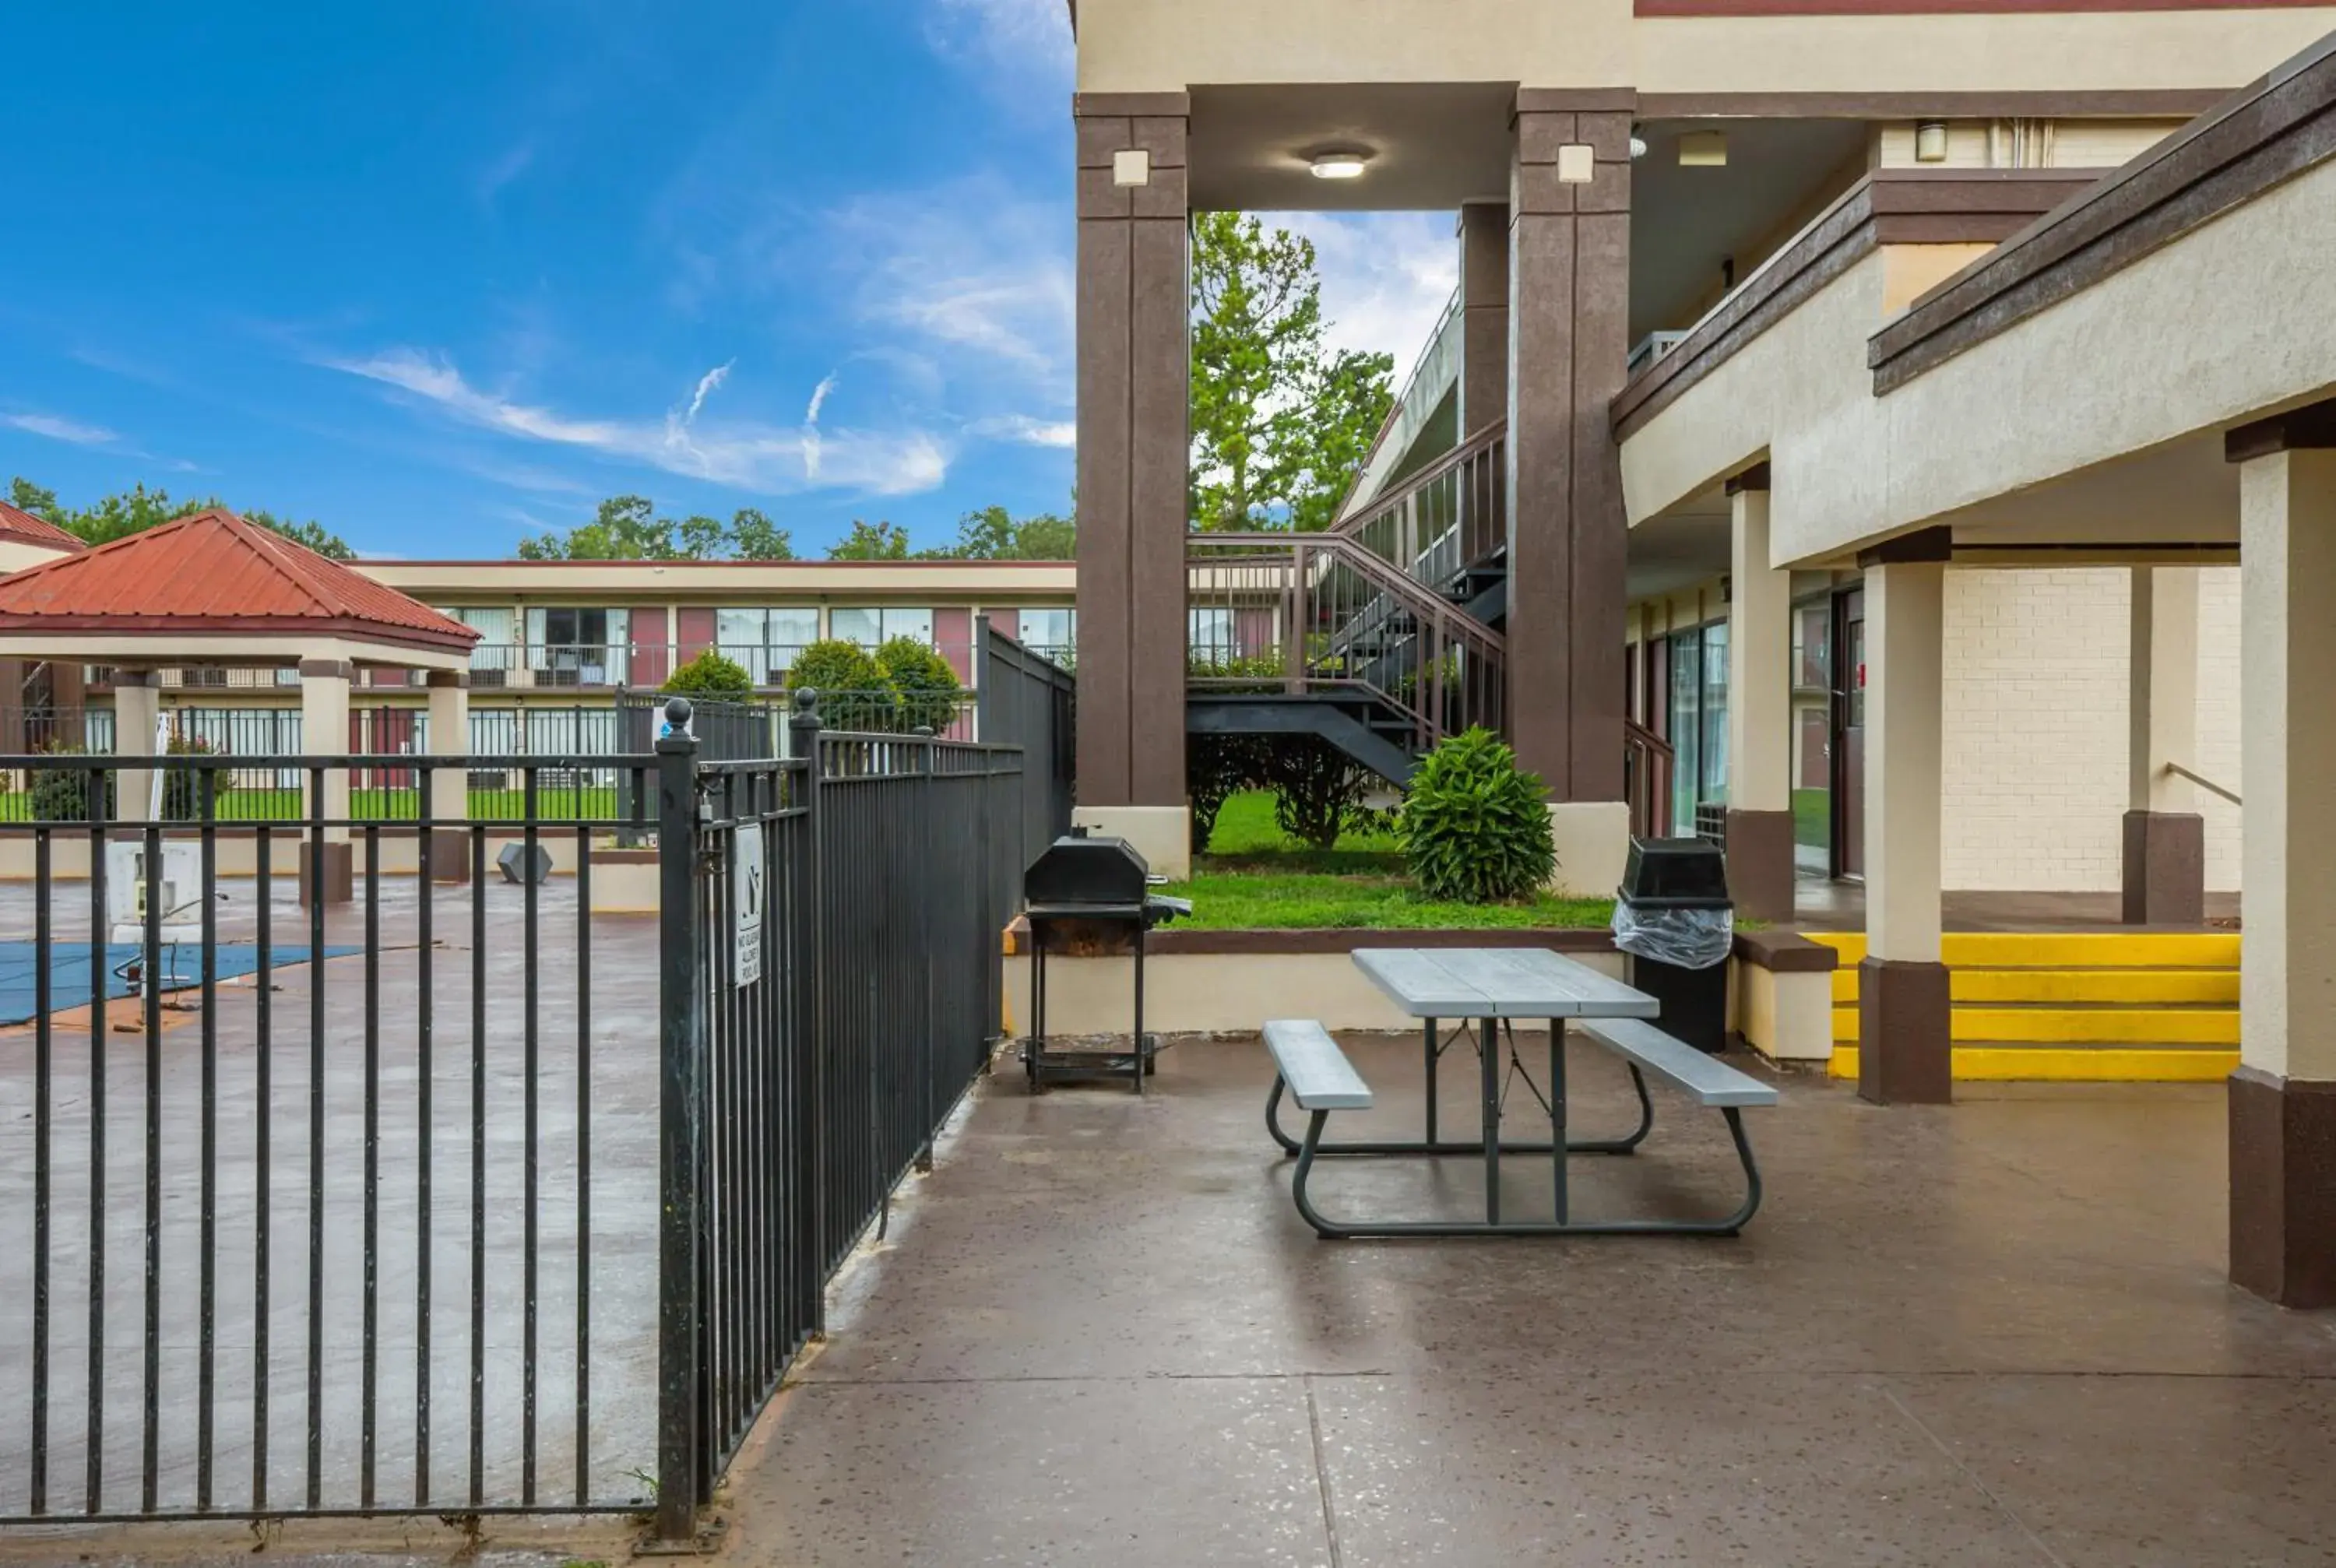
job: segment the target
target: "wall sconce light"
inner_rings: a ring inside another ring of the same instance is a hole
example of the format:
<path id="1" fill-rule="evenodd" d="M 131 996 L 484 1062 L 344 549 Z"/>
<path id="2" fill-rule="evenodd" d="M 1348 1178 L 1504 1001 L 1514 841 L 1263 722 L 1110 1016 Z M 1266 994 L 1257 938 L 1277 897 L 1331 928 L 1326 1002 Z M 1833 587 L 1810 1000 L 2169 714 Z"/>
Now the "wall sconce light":
<path id="1" fill-rule="evenodd" d="M 1339 180 L 1358 179 L 1365 173 L 1370 158 L 1370 153 L 1358 150 L 1335 150 L 1316 154 L 1310 161 L 1310 170 L 1317 179 Z"/>
<path id="2" fill-rule="evenodd" d="M 1943 162 L 1948 156 L 1948 127 L 1944 121 L 1931 120 L 1917 122 L 1914 134 L 1914 155 L 1916 161 L 1928 163 Z"/>

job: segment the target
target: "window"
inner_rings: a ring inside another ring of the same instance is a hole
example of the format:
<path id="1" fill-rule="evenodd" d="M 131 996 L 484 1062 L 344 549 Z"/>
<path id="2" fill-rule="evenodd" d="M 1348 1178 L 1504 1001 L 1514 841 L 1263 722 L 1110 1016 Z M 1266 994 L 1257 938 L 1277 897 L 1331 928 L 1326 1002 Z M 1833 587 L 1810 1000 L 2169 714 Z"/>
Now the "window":
<path id="1" fill-rule="evenodd" d="M 892 607 L 840 607 L 830 610 L 831 637 L 871 648 L 895 638 L 909 637 L 930 646 L 934 640 L 932 609 Z"/>
<path id="2" fill-rule="evenodd" d="M 515 667 L 514 646 L 518 641 L 513 610 L 505 607 L 443 609 L 440 612 L 480 632 L 480 640 L 473 646 L 470 667 L 475 672 L 489 672 L 498 677 L 492 684 L 501 684 L 501 675 Z"/>
<path id="3" fill-rule="evenodd" d="M 819 611 L 813 607 L 760 608 L 718 609 L 716 616 L 717 652 L 745 667 L 756 685 L 778 685 L 803 648 L 819 638 Z"/>
<path id="4" fill-rule="evenodd" d="M 1670 678 L 1669 737 L 1674 748 L 1672 831 L 1682 835 L 1693 832 L 1698 807 L 1725 803 L 1728 785 L 1728 626 L 1721 620 L 1669 638 Z"/>
<path id="5" fill-rule="evenodd" d="M 624 683 L 629 661 L 629 610 L 544 606 L 527 609 L 529 663 L 543 685 L 602 685 Z"/>
<path id="6" fill-rule="evenodd" d="M 1188 658 L 1196 662 L 1214 664 L 1228 662 L 1238 655 L 1233 614 L 1231 608 L 1192 608 L 1188 613 Z"/>
<path id="7" fill-rule="evenodd" d="M 1018 612 L 1019 639 L 1025 646 L 1051 657 L 1067 654 L 1075 645 L 1075 610 L 1065 608 L 1050 609 L 1025 609 Z"/>

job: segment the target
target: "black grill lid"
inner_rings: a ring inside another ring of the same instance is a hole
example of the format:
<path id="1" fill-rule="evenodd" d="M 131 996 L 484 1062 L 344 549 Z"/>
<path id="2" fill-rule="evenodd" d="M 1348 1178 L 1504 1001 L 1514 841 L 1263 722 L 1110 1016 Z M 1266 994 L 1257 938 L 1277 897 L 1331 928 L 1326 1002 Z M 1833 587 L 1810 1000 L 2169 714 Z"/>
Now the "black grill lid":
<path id="1" fill-rule="evenodd" d="M 1123 838 L 1076 835 L 1059 837 L 1031 866 L 1025 876 L 1024 898 L 1033 906 L 1114 905 L 1141 907 L 1146 899 L 1148 867 L 1142 856 Z"/>

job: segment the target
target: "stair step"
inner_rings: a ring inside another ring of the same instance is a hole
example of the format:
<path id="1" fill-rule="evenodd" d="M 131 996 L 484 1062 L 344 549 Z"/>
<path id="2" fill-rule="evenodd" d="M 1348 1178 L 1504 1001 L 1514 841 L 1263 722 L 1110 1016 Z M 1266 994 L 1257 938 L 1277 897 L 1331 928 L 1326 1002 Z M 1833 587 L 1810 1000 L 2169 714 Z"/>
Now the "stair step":
<path id="1" fill-rule="evenodd" d="M 1950 1039 L 1958 1042 L 2000 1042 L 2039 1045 L 2199 1046 L 2237 1047 L 2240 1035 L 2240 1013 L 2234 1008 L 2123 1008 L 1978 1007 L 1956 1005 L 1950 1013 Z M 1834 1008 L 1834 1037 L 1840 1042 L 1855 1042 L 1861 1036 L 1860 1011 L 1854 1005 Z"/>
<path id="2" fill-rule="evenodd" d="M 1957 1082 L 2222 1082 L 2238 1066 L 2239 1052 L 2231 1048 L 2036 1046 L 2000 1042 L 1957 1044 L 1952 1048 L 1952 1075 Z M 1859 1071 L 1859 1047 L 1853 1044 L 1837 1044 L 1832 1053 L 1827 1073 L 1835 1079 L 1855 1079 Z"/>
<path id="3" fill-rule="evenodd" d="M 2154 968 L 2237 969 L 2241 940 L 2238 932 L 1949 932 L 1942 939 L 1942 960 L 1950 966 L 2039 969 Z M 1808 940 L 1835 948 L 1844 964 L 1853 966 L 1867 956 L 1864 933 L 1811 933 Z"/>
<path id="4" fill-rule="evenodd" d="M 1957 968 L 1950 970 L 1951 997 L 1956 1003 L 2236 1006 L 2240 996 L 2239 971 L 2229 969 L 2152 969 L 2114 967 L 2075 969 Z M 1854 1003 L 1860 996 L 1860 970 L 1851 967 L 1834 971 L 1831 994 L 1836 1003 Z"/>

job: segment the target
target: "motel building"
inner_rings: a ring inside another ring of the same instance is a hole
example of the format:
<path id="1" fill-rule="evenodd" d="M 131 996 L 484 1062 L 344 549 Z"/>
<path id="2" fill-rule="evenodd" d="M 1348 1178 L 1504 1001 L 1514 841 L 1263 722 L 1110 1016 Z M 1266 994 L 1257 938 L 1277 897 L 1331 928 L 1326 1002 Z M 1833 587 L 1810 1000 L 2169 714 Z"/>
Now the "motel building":
<path id="1" fill-rule="evenodd" d="M 1703 834 L 1724 844 L 1739 915 L 1735 1021 L 1749 1044 L 1886 1104 L 1950 1101 L 1959 1078 L 2228 1081 L 2232 1278 L 2278 1302 L 2336 1305 L 2336 6 L 2094 0 L 1075 0 L 1079 562 L 362 561 L 364 627 L 322 655 L 187 590 L 248 524 L 209 514 L 112 545 L 83 602 L 54 592 L 80 544 L 0 506 L 0 728 L 7 745 L 141 749 L 155 720 L 223 751 L 573 755 L 638 749 L 623 726 L 680 662 L 716 648 L 774 697 L 797 651 L 818 638 L 928 640 L 976 687 L 983 628 L 1075 661 L 1077 818 L 1188 873 L 1187 735 L 1309 733 L 1397 784 L 1444 735 L 1494 726 L 1547 784 L 1564 891 L 1610 894 L 1633 835 Z M 1189 532 L 1189 215 L 1218 209 L 1428 210 L 1449 216 L 1460 280 L 1331 531 L 1300 537 Z"/>

